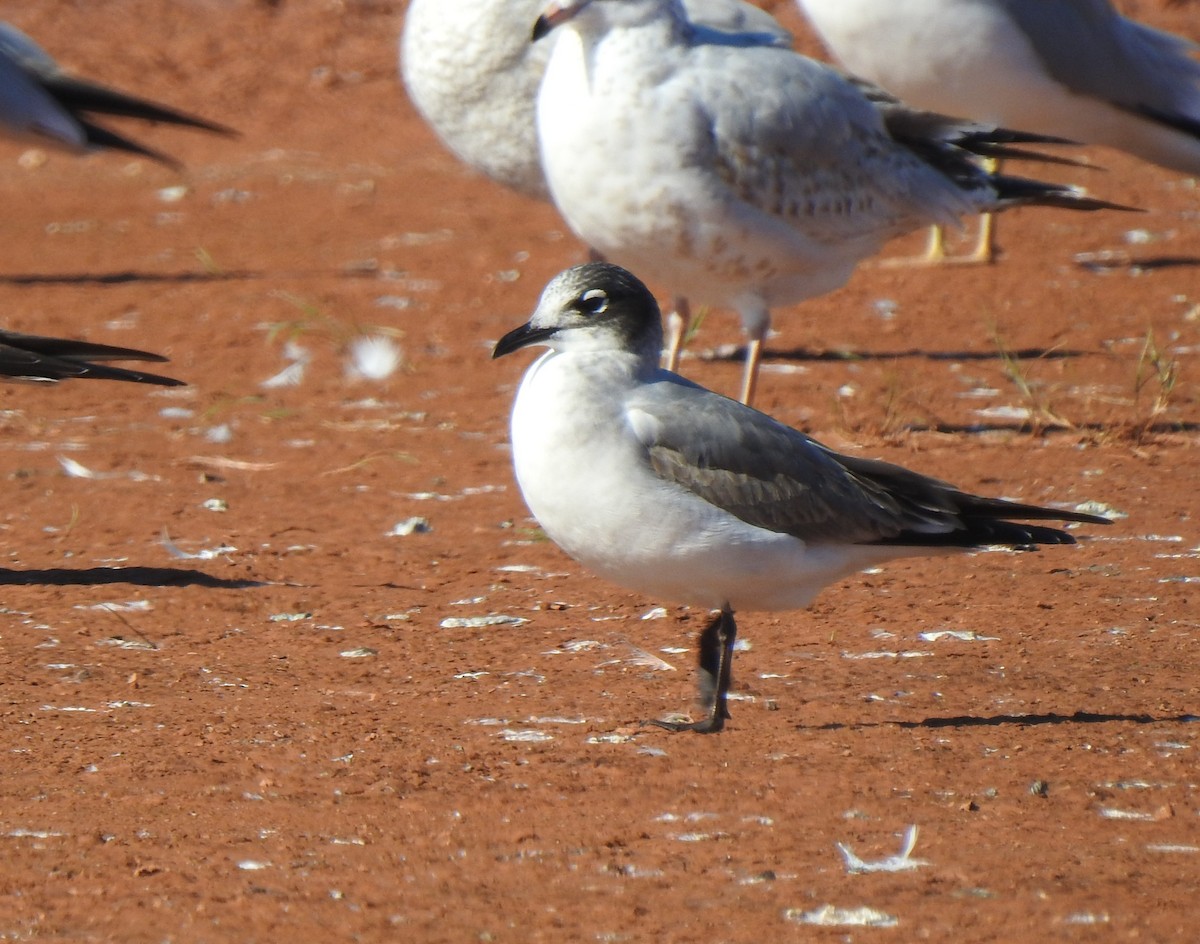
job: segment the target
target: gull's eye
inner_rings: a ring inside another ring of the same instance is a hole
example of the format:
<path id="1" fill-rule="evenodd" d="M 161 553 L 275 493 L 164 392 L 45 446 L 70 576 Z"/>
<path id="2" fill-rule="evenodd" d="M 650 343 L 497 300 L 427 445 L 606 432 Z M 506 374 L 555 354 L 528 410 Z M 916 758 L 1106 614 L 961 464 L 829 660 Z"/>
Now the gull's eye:
<path id="1" fill-rule="evenodd" d="M 577 309 L 580 313 L 587 315 L 595 315 L 603 313 L 608 308 L 609 300 L 607 293 L 599 289 L 592 289 L 583 294 L 579 299 Z"/>

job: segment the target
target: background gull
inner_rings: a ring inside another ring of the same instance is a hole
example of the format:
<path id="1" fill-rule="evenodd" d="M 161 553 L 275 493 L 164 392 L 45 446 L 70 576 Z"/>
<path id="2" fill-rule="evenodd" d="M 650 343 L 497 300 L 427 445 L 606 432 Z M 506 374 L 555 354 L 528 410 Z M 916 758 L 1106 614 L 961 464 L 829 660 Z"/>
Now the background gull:
<path id="1" fill-rule="evenodd" d="M 1153 163 L 1191 175 L 1200 175 L 1200 64 L 1195 43 L 1122 17 L 1107 0 L 797 0 L 835 57 L 850 71 L 878 84 L 913 105 L 963 117 L 1119 149 Z M 989 238 L 975 253 L 982 261 L 991 258 Z"/>
<path id="2" fill-rule="evenodd" d="M 627 271 L 603 262 L 567 269 L 548 284 L 529 322 L 505 335 L 494 348 L 496 358 L 533 344 L 551 348 L 525 373 L 514 402 L 511 427 L 514 468 L 525 501 L 549 537 L 589 569 L 636 592 L 720 611 L 699 640 L 702 718 L 694 723 L 657 722 L 673 730 L 720 731 L 726 718 L 736 609 L 788 610 L 807 606 L 823 587 L 858 570 L 904 556 L 946 553 L 994 545 L 1070 544 L 1074 540 L 1062 530 L 1010 521 L 1035 518 L 1107 524 L 1097 516 L 976 496 L 889 463 L 840 455 L 762 413 L 700 387 L 657 366 L 663 337 L 658 309 L 648 289 Z"/>
<path id="3" fill-rule="evenodd" d="M 65 73 L 54 60 L 31 39 L 8 23 L 0 22 L 0 125 L 10 137 L 39 139 L 76 152 L 110 149 L 144 156 L 173 167 L 180 166 L 173 158 L 129 139 L 95 122 L 89 115 L 93 113 L 134 118 L 183 126 L 229 135 L 235 132 L 220 125 Z"/>
<path id="4" fill-rule="evenodd" d="M 183 382 L 169 377 L 96 363 L 114 360 L 132 360 L 164 363 L 168 358 L 138 350 L 82 341 L 30 335 L 0 329 L 0 375 L 9 379 L 42 382 L 53 382 L 74 378 L 116 380 L 166 386 L 182 386 Z"/>
<path id="5" fill-rule="evenodd" d="M 751 401 L 771 308 L 813 297 L 844 285 L 860 260 L 877 252 L 888 239 L 934 223 L 956 224 L 961 216 L 1023 203 L 1046 203 L 1089 209 L 1104 205 L 1084 198 L 1074 189 L 988 175 L 962 150 L 981 130 L 932 124 L 926 137 L 900 141 L 888 128 L 900 124 L 897 105 L 878 106 L 838 72 L 786 49 L 729 45 L 695 32 L 676 0 L 570 0 L 550 6 L 538 23 L 538 35 L 560 27 L 538 98 L 538 125 L 544 169 L 556 204 L 575 232 L 601 255 L 694 300 L 737 309 L 750 342 L 741 399 Z"/>
<path id="6" fill-rule="evenodd" d="M 411 0 L 400 39 L 400 69 L 411 100 L 442 141 L 460 160 L 493 180 L 526 195 L 549 201 L 550 197 L 540 157 L 536 123 L 536 97 L 550 52 L 550 43 L 531 43 L 531 29 L 546 0 Z M 732 43 L 790 46 L 793 38 L 768 13 L 742 0 L 683 0 L 684 11 L 702 32 Z M 690 307 L 685 297 L 675 297 L 670 365 L 675 368 Z"/>
<path id="7" fill-rule="evenodd" d="M 549 45 L 531 43 L 530 32 L 546 0 L 412 0 L 406 13 L 399 44 L 400 73 L 413 104 L 446 146 L 463 162 L 497 182 L 532 197 L 550 199 L 539 157 L 535 116 L 537 92 L 550 51 Z M 741 0 L 686 0 L 684 5 L 690 18 L 708 29 L 737 36 L 743 42 L 791 45 L 791 37 L 768 13 Z"/>

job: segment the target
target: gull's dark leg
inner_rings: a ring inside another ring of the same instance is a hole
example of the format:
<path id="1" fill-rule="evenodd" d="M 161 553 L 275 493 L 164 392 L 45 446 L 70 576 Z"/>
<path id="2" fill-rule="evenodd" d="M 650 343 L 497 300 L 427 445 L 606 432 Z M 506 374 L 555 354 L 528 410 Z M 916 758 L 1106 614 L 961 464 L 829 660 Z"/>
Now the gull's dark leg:
<path id="1" fill-rule="evenodd" d="M 650 722 L 671 731 L 691 731 L 699 733 L 715 733 L 722 730 L 725 720 L 730 718 L 727 706 L 727 698 L 730 687 L 734 643 L 736 639 L 736 623 L 732 611 L 727 604 L 702 632 L 699 638 L 699 703 L 706 716 L 697 722 L 678 722 L 655 720 Z"/>

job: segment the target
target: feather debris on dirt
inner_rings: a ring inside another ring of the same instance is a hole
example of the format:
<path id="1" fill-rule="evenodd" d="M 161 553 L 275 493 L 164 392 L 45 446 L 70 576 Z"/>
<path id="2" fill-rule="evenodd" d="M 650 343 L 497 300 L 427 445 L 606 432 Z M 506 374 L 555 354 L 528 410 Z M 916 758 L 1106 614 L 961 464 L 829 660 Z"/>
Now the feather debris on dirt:
<path id="1" fill-rule="evenodd" d="M 392 376 L 403 364 L 403 353 L 401 348 L 392 338 L 382 335 L 365 335 L 354 339 L 349 345 L 345 367 L 345 374 L 348 379 L 355 380 L 383 381 Z"/>
<path id="2" fill-rule="evenodd" d="M 154 608 L 150 600 L 135 600 L 121 603 L 76 604 L 73 609 L 100 611 L 115 613 L 145 612 Z"/>
<path id="3" fill-rule="evenodd" d="M 273 462 L 257 462 L 238 460 L 221 456 L 193 456 L 188 459 L 189 464 L 212 469 L 239 471 L 268 471 L 277 467 L 279 463 Z"/>
<path id="4" fill-rule="evenodd" d="M 899 922 L 896 917 L 885 912 L 865 906 L 854 908 L 840 908 L 827 904 L 809 911 L 803 911 L 797 908 L 786 909 L 784 913 L 785 919 L 797 923 L 825 927 L 856 927 L 889 928 L 898 926 Z"/>
<path id="5" fill-rule="evenodd" d="M 496 626 L 513 626 L 530 622 L 525 618 L 501 614 L 490 615 L 473 617 L 451 617 L 443 619 L 438 625 L 442 628 L 448 629 L 461 628 L 482 628 Z"/>
<path id="6" fill-rule="evenodd" d="M 414 516 L 399 522 L 383 535 L 387 537 L 405 537 L 415 534 L 429 533 L 433 530 L 432 526 L 426 518 L 418 516 Z"/>
<path id="7" fill-rule="evenodd" d="M 261 388 L 270 389 L 298 386 L 303 382 L 307 368 L 311 360 L 311 353 L 299 344 L 289 341 L 284 348 L 283 355 L 287 365 L 274 375 L 260 383 Z"/>
<path id="8" fill-rule="evenodd" d="M 68 457 L 60 455 L 56 458 L 64 474 L 69 477 L 96 481 L 118 479 L 127 479 L 134 482 L 151 482 L 162 481 L 159 477 L 146 474 L 136 470 L 132 470 L 121 472 L 97 472 Z"/>
<path id="9" fill-rule="evenodd" d="M 918 638 L 927 642 L 934 642 L 944 639 L 968 642 L 978 642 L 999 641 L 999 637 L 985 636 L 970 630 L 955 630 L 943 629 L 918 633 Z"/>
<path id="10" fill-rule="evenodd" d="M 844 843 L 836 843 L 837 848 L 844 858 L 848 873 L 853 874 L 884 872 L 896 872 L 912 870 L 928 865 L 928 861 L 912 858 L 918 836 L 918 827 L 914 824 L 909 826 L 904 835 L 904 843 L 899 854 L 871 862 L 861 859 Z"/>
<path id="11" fill-rule="evenodd" d="M 209 549 L 202 549 L 196 552 L 187 552 L 174 543 L 165 529 L 161 534 L 159 543 L 171 557 L 181 560 L 210 560 L 222 556 L 226 556 L 237 551 L 236 547 L 229 545 L 221 544 Z"/>

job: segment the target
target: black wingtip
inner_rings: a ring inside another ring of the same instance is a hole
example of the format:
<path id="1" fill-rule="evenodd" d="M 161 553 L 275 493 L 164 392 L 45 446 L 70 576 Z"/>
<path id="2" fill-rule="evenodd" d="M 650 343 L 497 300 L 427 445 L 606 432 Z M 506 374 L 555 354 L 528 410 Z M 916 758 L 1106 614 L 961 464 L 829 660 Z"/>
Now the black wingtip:
<path id="1" fill-rule="evenodd" d="M 992 175 L 991 183 L 1001 201 L 1013 205 L 1037 205 L 1082 211 L 1113 210 L 1125 212 L 1148 212 L 1143 208 L 1130 206 L 1092 197 L 1077 189 L 1020 177 L 1004 175 Z"/>
<path id="2" fill-rule="evenodd" d="M 187 385 L 184 381 L 158 374 L 108 365 L 102 362 L 116 360 L 132 360 L 165 364 L 168 359 L 161 355 L 135 349 L 78 340 L 40 336 L 0 330 L 0 375 L 14 380 L 57 381 L 72 379 L 112 380 L 170 387 Z"/>
<path id="3" fill-rule="evenodd" d="M 183 164 L 169 154 L 150 148 L 94 122 L 84 119 L 76 118 L 80 125 L 84 130 L 88 146 L 93 149 L 108 150 L 144 157 L 161 164 L 177 172 L 181 172 L 184 168 Z"/>
<path id="4" fill-rule="evenodd" d="M 79 379 L 111 380 L 167 387 L 187 386 L 186 382 L 175 378 L 151 373 L 101 365 L 89 364 L 81 364 L 82 372 L 75 376 Z"/>
<path id="5" fill-rule="evenodd" d="M 1059 528 L 1001 519 L 965 518 L 960 529 L 943 532 L 928 532 L 908 530 L 892 537 L 875 542 L 881 545 L 912 547 L 979 549 L 990 547 L 1002 547 L 1018 550 L 1034 550 L 1041 546 L 1058 546 L 1073 545 L 1078 542 L 1072 534 Z"/>
<path id="6" fill-rule="evenodd" d="M 1023 161 L 1099 171 L 1104 171 L 1104 168 L 1084 158 L 1076 158 L 1018 147 L 990 140 L 981 140 L 954 142 L 977 156 L 1001 160 L 1010 160 Z"/>
<path id="7" fill-rule="evenodd" d="M 168 387 L 187 386 L 186 382 L 172 377 L 88 362 L 47 359 L 34 364 L 17 366 L 4 363 L 4 356 L 0 352 L 0 375 L 12 381 L 23 381 L 47 383 L 55 383 L 67 380 L 101 380 L 126 382 Z"/>
<path id="8" fill-rule="evenodd" d="M 95 83 L 61 74 L 43 79 L 43 85 L 64 107 L 73 112 L 83 111 L 186 127 L 230 137 L 239 136 L 236 130 L 216 122 Z"/>
<path id="9" fill-rule="evenodd" d="M 229 137 L 237 137 L 240 133 L 230 127 L 87 81 L 57 73 L 41 79 L 43 87 L 64 108 L 68 111 L 84 130 L 87 144 L 93 148 L 114 150 L 148 158 L 177 171 L 183 170 L 183 164 L 169 155 L 143 145 L 108 128 L 87 117 L 89 113 L 135 119 L 190 128 Z"/>

